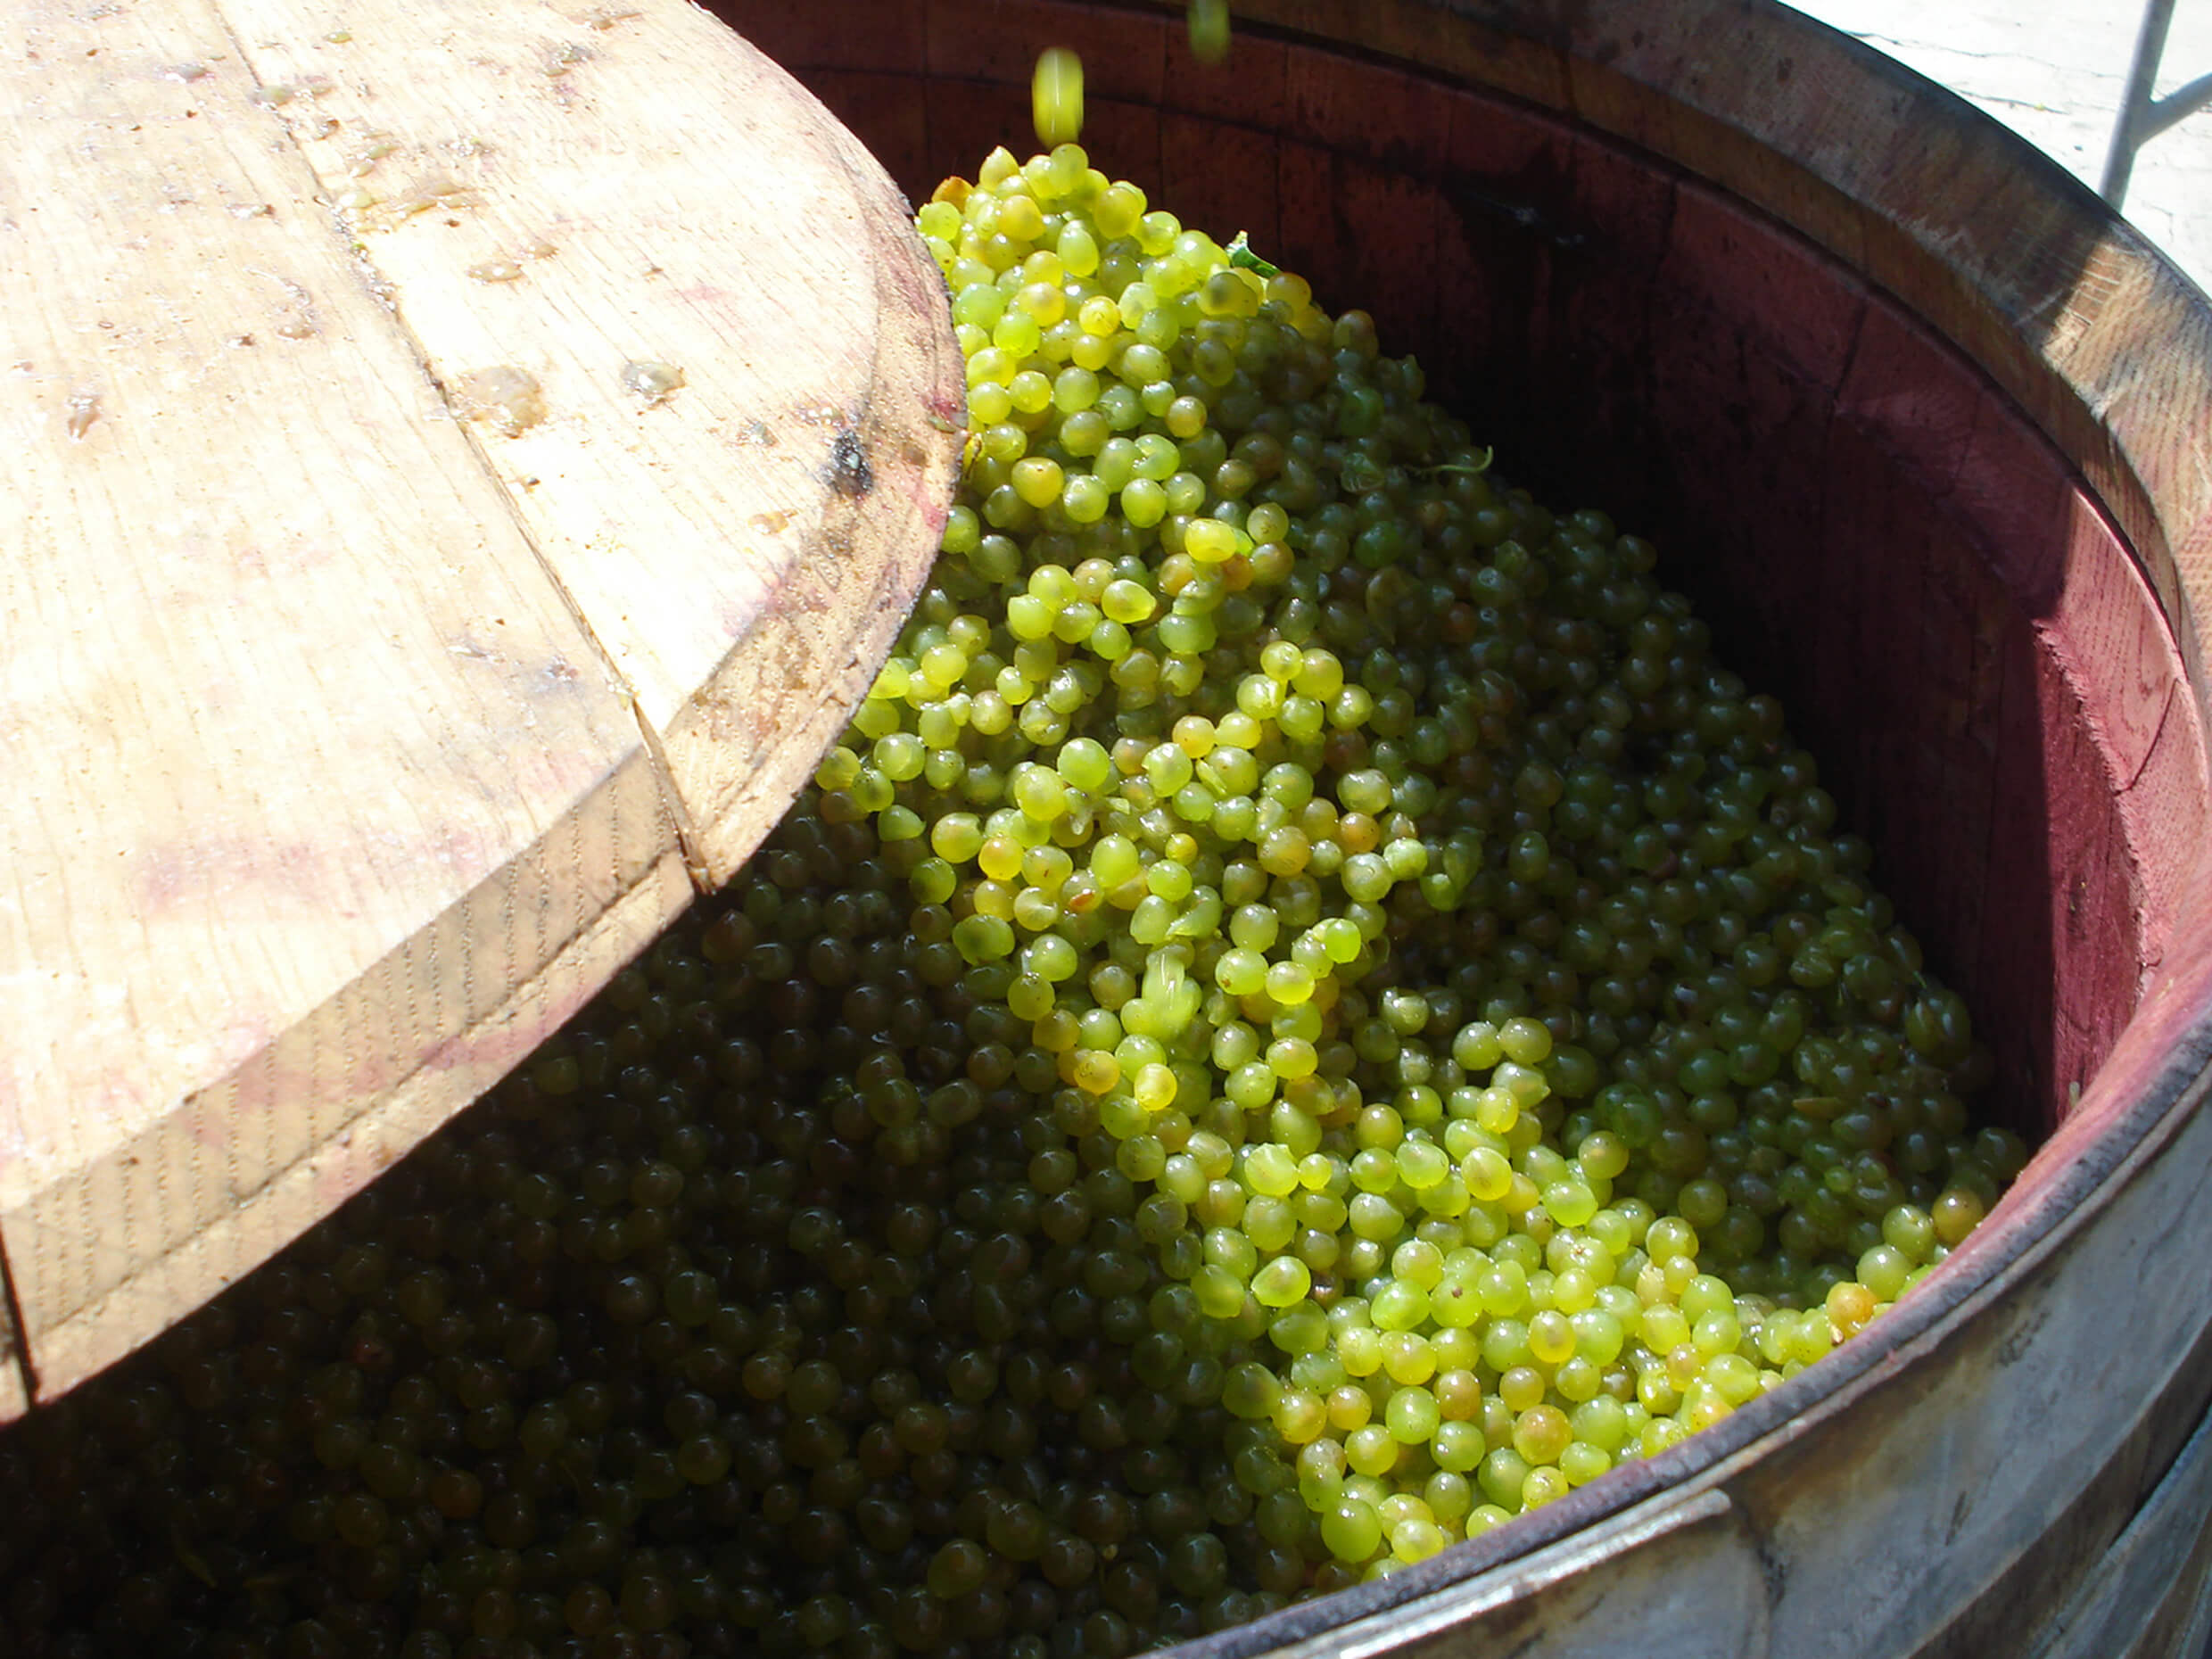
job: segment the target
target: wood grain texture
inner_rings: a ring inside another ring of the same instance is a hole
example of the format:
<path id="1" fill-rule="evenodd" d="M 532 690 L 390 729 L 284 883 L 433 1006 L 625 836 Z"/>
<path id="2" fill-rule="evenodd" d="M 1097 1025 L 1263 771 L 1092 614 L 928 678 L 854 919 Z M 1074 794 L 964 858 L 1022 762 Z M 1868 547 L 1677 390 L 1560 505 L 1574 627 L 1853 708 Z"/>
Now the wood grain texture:
<path id="1" fill-rule="evenodd" d="M 289 128 L 434 379 L 467 405 L 472 379 L 498 366 L 523 369 L 541 389 L 545 416 L 512 437 L 483 422 L 481 451 L 545 567 L 581 615 L 664 747 L 697 864 L 715 886 L 734 873 L 865 687 L 933 552 L 950 493 L 960 380 L 937 275 L 906 226 L 906 206 L 866 151 L 762 55 L 696 10 L 394 4 L 375 23 L 351 13 L 343 42 L 321 35 L 324 9 L 295 0 L 223 0 L 263 84 L 303 88 Z M 626 364 L 667 364 L 683 384 L 657 397 L 624 384 Z"/>
<path id="2" fill-rule="evenodd" d="M 268 0 L 166 0 L 129 8 L 13 7 L 0 32 L 0 1242 L 22 1329 L 0 1390 L 0 1416 L 109 1364 L 323 1217 L 531 1052 L 689 900 L 741 863 L 867 681 L 928 562 L 949 495 L 958 366 L 937 283 L 882 171 L 798 87 L 704 13 L 668 0 L 590 11 L 385 0 L 346 12 Z"/>
<path id="3" fill-rule="evenodd" d="M 2201 1652 L 2208 1635 L 2208 1597 L 2212 1596 L 2212 1421 L 2200 1424 L 2158 1486 L 2051 1625 L 2028 1659 L 2158 1659 Z"/>

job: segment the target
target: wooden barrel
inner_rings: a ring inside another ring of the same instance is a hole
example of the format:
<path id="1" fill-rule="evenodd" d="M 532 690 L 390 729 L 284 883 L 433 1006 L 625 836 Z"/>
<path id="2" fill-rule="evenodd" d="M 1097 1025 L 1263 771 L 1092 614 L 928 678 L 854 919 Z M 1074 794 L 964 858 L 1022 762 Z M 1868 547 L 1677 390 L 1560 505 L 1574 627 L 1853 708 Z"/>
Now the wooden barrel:
<path id="1" fill-rule="evenodd" d="M 2212 686 L 2212 311 L 2141 236 L 2010 133 L 1867 48 L 1761 1 L 1243 0 L 1226 66 L 1193 62 L 1178 9 L 1028 0 L 860 0 L 813 9 L 722 0 L 721 9 L 847 120 L 912 193 L 1029 136 L 1028 76 L 1040 48 L 1074 45 L 1088 68 L 1088 148 L 1185 219 L 1310 276 L 1325 302 L 1371 308 L 1387 350 L 1418 351 L 1434 392 L 1465 414 L 1507 474 L 1563 506 L 1597 504 L 1662 541 L 1662 573 L 1713 619 L 1720 653 L 1782 697 L 1940 972 L 1966 992 L 1999 1058 L 2001 1110 L 2043 1146 L 1993 1217 L 1912 1296 L 1836 1355 L 1689 1441 L 1416 1567 L 1192 1646 L 1212 1659 L 1258 1653 L 1900 1655 L 2168 1654 L 2202 1637 L 2212 1382 L 2212 1210 L 2199 1197 L 2212 1156 L 2212 901 L 2205 734 Z"/>
<path id="2" fill-rule="evenodd" d="M 524 1057 L 771 827 L 867 684 L 926 571 L 952 491 L 962 380 L 941 287 L 881 167 L 775 65 L 682 0 L 576 9 L 370 0 L 347 8 L 156 0 L 135 8 L 11 7 L 0 96 L 0 1421 L 65 1390 L 162 1329 L 334 1209 Z"/>

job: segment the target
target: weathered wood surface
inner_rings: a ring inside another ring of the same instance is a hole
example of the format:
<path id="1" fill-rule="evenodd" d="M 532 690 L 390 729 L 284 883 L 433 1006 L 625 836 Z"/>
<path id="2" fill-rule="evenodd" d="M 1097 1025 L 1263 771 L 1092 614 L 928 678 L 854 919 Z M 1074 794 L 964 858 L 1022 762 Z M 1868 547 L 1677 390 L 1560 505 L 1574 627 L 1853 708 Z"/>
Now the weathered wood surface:
<path id="1" fill-rule="evenodd" d="M 2070 1602 L 2046 1624 L 2029 1659 L 2162 1659 L 2200 1655 L 2212 1630 L 2212 1416 L 2197 1427 L 2167 1473 L 2122 1534 L 2097 1563 Z"/>
<path id="2" fill-rule="evenodd" d="M 152 0 L 131 7 L 19 4 L 0 23 L 0 1222 L 12 1312 L 0 1418 L 66 1388 L 165 1326 L 320 1217 L 515 1065 L 707 882 L 735 870 L 862 690 L 934 548 L 953 466 L 959 367 L 937 283 L 880 168 L 788 77 L 706 15 L 673 0 L 599 7 L 368 0 L 337 12 L 290 0 Z"/>
<path id="3" fill-rule="evenodd" d="M 1716 0 L 1675 8 L 1407 0 L 1252 0 L 1222 70 L 1191 62 L 1177 11 L 1144 4 L 862 4 L 830 17 L 731 0 L 723 7 L 866 137 L 912 189 L 1027 138 L 1028 66 L 1047 44 L 1085 53 L 1091 154 L 1189 219 L 1308 274 L 1325 301 L 1374 310 L 1388 350 L 1412 350 L 1513 475 L 1663 532 L 1663 566 L 1717 618 L 1724 652 L 1776 689 L 1881 856 L 1883 879 L 1996 1044 L 2010 1115 L 2050 1143 L 1989 1225 L 1911 1300 L 1835 1359 L 1680 1449 L 1397 1577 L 1189 1647 L 1211 1659 L 1265 1652 L 1939 1655 L 2015 1652 L 2096 1622 L 2096 1640 L 2155 1652 L 2203 1569 L 2202 1510 L 2156 1490 L 2212 1397 L 2212 1298 L 2204 1283 L 2212 1122 L 2200 1109 L 2212 1058 L 2212 823 L 2204 730 L 2212 692 L 2212 313 L 2136 235 L 2010 135 L 1874 54 L 1775 6 Z M 2157 1561 L 2181 1564 L 2176 1592 L 2157 1606 L 2105 1592 Z"/>

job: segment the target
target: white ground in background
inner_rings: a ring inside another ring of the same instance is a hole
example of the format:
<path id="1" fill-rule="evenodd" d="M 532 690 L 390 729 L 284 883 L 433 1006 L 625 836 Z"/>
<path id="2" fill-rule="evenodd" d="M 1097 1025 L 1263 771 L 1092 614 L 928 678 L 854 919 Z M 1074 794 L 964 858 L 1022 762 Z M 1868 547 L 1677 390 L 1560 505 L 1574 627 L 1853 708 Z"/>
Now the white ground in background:
<path id="1" fill-rule="evenodd" d="M 2094 189 L 2101 184 L 2142 21 L 2141 0 L 1800 0 L 1797 9 L 1880 50 L 1958 93 L 2041 148 Z M 2204 289 L 2212 293 L 2212 110 L 2208 108 L 2153 139 L 2139 152 L 2122 211 Z M 2212 70 L 2212 0 L 2177 0 L 2155 91 L 2165 94 Z"/>

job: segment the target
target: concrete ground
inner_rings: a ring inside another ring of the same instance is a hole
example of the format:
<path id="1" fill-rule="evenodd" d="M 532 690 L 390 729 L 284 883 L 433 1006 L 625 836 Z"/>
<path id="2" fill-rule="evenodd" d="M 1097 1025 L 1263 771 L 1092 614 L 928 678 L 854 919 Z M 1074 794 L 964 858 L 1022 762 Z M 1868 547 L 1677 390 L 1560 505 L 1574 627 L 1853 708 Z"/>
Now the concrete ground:
<path id="1" fill-rule="evenodd" d="M 2101 182 L 2136 44 L 2143 0 L 1797 0 L 1797 9 L 1887 54 L 1964 97 L 2046 152 L 2094 189 Z M 2212 293 L 2212 109 L 2191 115 L 2141 149 L 2123 205 L 2123 212 L 2205 290 Z M 2212 72 L 2212 0 L 2176 0 L 2155 91 L 2161 95 Z"/>

